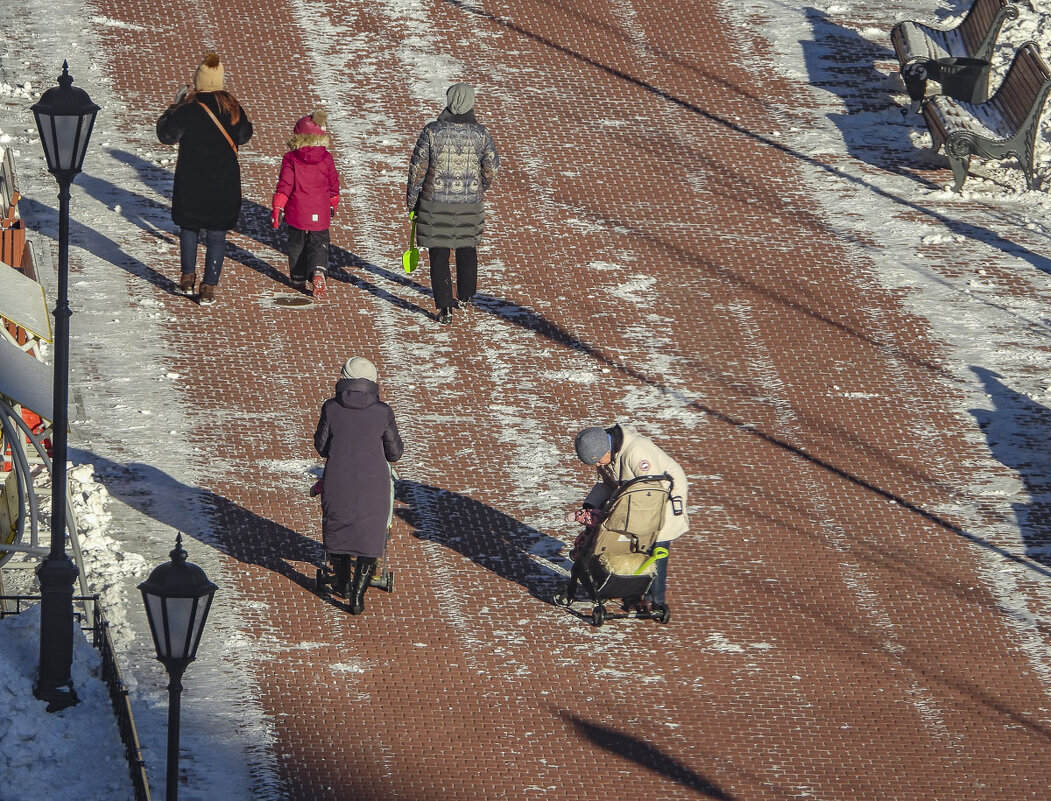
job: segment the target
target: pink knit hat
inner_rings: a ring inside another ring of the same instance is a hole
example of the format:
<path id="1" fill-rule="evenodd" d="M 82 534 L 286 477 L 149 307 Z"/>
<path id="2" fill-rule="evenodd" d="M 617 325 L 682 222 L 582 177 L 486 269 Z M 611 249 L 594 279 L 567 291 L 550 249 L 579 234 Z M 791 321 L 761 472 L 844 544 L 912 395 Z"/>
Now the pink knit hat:
<path id="1" fill-rule="evenodd" d="M 327 135 L 325 126 L 327 125 L 327 113 L 323 110 L 318 110 L 307 116 L 305 116 L 298 120 L 294 128 L 294 134 L 301 135 L 306 135 L 323 136 Z"/>

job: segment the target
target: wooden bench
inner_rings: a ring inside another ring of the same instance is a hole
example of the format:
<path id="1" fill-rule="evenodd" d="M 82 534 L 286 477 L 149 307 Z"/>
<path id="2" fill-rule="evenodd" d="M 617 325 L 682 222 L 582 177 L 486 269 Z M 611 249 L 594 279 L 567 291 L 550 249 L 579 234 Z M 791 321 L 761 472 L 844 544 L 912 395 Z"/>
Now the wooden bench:
<path id="1" fill-rule="evenodd" d="M 20 198 L 10 149 L 0 148 L 0 261 L 16 267 L 21 264 L 25 242 L 25 232 L 23 223 L 18 214 L 17 205 Z"/>
<path id="2" fill-rule="evenodd" d="M 994 47 L 1002 26 L 1007 18 L 1018 18 L 1019 9 L 1007 0 L 976 0 L 959 25 L 950 29 L 936 29 L 908 19 L 898 23 L 891 29 L 891 40 L 899 62 L 902 79 L 912 100 L 919 101 L 925 96 L 927 80 L 940 81 L 938 60 L 950 58 L 967 58 L 991 61 Z M 987 98 L 987 85 L 978 88 L 982 99 Z"/>
<path id="3" fill-rule="evenodd" d="M 1035 43 L 1029 41 L 1017 51 L 999 88 L 986 102 L 973 104 L 959 101 L 944 95 L 934 95 L 924 100 L 921 110 L 931 134 L 935 153 L 943 145 L 955 179 L 954 191 L 960 191 L 966 178 L 972 155 L 987 158 L 1003 159 L 1012 155 L 1018 158 L 1025 175 L 1027 188 L 1032 189 L 1034 152 L 1039 123 L 1045 101 L 1051 88 L 1051 70 L 1041 56 Z"/>

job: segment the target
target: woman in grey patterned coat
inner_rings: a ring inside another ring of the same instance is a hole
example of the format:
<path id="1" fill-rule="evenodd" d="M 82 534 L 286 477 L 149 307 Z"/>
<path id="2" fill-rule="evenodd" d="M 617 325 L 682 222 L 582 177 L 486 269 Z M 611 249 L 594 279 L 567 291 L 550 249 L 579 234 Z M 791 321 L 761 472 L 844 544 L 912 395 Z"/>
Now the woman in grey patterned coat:
<path id="1" fill-rule="evenodd" d="M 499 165 L 499 158 L 491 136 L 484 126 L 477 122 L 474 111 L 475 89 L 468 84 L 456 83 L 447 90 L 447 106 L 435 121 L 425 126 L 416 143 L 410 164 L 407 186 L 407 208 L 417 213 L 417 244 L 429 249 L 432 286 L 439 322 L 451 323 L 453 308 L 470 301 L 477 289 L 477 248 L 484 225 L 483 194 L 495 179 Z M 456 251 L 457 301 L 453 296 L 449 262 L 451 249 Z"/>

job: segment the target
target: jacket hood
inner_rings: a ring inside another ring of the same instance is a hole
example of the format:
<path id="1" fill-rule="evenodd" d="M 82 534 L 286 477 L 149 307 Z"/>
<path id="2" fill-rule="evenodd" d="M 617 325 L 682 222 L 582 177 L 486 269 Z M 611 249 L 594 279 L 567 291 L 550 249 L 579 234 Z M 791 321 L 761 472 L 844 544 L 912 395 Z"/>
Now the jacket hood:
<path id="1" fill-rule="evenodd" d="M 294 151 L 309 147 L 314 147 L 327 148 L 331 146 L 331 137 L 327 134 L 294 134 L 288 141 L 287 145 L 289 150 Z"/>
<path id="2" fill-rule="evenodd" d="M 347 408 L 362 409 L 372 405 L 379 401 L 379 389 L 376 383 L 367 379 L 358 378 L 354 379 L 340 379 L 335 386 L 336 398 L 341 405 Z"/>

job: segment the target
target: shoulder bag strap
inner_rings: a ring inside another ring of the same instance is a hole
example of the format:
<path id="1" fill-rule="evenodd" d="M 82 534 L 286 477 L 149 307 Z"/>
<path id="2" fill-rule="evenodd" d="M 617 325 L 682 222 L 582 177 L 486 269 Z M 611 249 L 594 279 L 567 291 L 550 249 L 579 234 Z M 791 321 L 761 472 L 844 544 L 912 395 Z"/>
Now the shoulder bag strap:
<path id="1" fill-rule="evenodd" d="M 208 115 L 220 131 L 231 147 L 236 155 L 238 154 L 238 148 L 225 128 L 215 114 L 207 105 L 200 101 L 196 101 L 199 106 L 203 108 Z"/>

